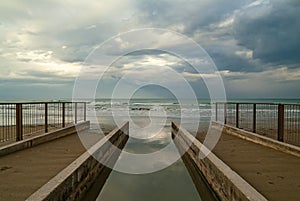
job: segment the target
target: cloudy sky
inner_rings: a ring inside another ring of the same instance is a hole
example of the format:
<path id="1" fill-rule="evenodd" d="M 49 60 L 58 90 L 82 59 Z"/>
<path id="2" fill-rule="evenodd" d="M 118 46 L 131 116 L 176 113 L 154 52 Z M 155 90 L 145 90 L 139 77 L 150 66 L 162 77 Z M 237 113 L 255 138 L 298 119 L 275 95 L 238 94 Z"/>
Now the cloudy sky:
<path id="1" fill-rule="evenodd" d="M 300 98 L 300 0 L 294 0 L 188 0 L 124 0 L 120 1 L 110 0 L 81 1 L 35 0 L 29 1 L 12 0 L 0 2 L 0 99 L 47 99 L 71 98 L 75 79 L 85 67 L 91 65 L 87 63 L 87 56 L 104 42 L 113 37 L 114 42 L 106 47 L 107 52 L 116 54 L 125 48 L 129 50 L 136 45 L 137 38 L 152 42 L 151 50 L 135 51 L 116 60 L 103 80 L 102 90 L 99 96 L 109 97 L 113 87 L 123 74 L 131 72 L 132 77 L 146 79 L 143 75 L 154 77 L 168 75 L 168 69 L 172 69 L 176 72 L 185 77 L 194 89 L 197 96 L 206 97 L 205 86 L 203 79 L 204 74 L 197 76 L 188 63 L 181 58 L 164 51 L 164 47 L 174 46 L 174 38 L 169 43 L 157 45 L 157 39 L 143 34 L 137 35 L 126 42 L 123 37 L 114 37 L 132 30 L 138 30 L 144 28 L 159 28 L 168 30 L 178 33 L 195 41 L 208 53 L 222 77 L 228 98 Z M 190 60 L 206 62 L 188 48 L 186 53 Z M 148 87 L 147 92 L 155 96 L 157 89 L 153 87 Z M 102 73 L 107 66 L 98 64 L 98 71 Z M 162 33 L 160 41 L 168 41 L 171 37 L 164 37 Z M 181 43 L 176 43 L 176 49 L 185 48 Z M 91 79 L 95 79 L 91 70 Z"/>

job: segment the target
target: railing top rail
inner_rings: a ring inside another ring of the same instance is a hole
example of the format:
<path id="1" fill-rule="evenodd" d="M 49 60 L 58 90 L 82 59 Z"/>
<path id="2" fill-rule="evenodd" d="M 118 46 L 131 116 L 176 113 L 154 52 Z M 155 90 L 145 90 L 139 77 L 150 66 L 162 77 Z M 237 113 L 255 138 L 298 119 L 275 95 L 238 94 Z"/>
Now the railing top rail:
<path id="1" fill-rule="evenodd" d="M 0 102 L 0 105 L 7 105 L 22 104 L 43 104 L 47 103 L 50 104 L 54 104 L 69 103 L 86 103 L 88 102 L 80 101 L 73 101 L 75 102 L 67 101 L 63 101 L 59 102 Z"/>
<path id="2" fill-rule="evenodd" d="M 224 103 L 229 104 L 250 104 L 265 105 L 289 105 L 296 106 L 300 106 L 300 103 L 283 103 L 279 102 L 277 103 L 261 102 L 215 102 L 215 104 L 226 104 Z"/>

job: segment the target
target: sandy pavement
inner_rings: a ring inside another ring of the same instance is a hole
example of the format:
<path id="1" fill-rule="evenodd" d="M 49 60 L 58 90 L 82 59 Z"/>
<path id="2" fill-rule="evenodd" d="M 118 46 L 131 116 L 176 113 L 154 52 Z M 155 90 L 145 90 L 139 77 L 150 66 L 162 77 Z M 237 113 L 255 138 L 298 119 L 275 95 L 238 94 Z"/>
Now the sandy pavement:
<path id="1" fill-rule="evenodd" d="M 228 165 L 269 200 L 276 201 L 300 201 L 300 158 L 260 145 L 223 133 L 218 143 L 213 151 L 218 157 Z M 198 133 L 198 137 L 202 143 L 204 138 L 204 133 Z"/>
<path id="2" fill-rule="evenodd" d="M 77 133 L 72 135 L 68 136 L 52 141 L 24 150 L 20 151 L 1 157 L 0 158 L 0 201 L 19 201 L 24 200 L 59 172 L 67 166 L 79 156 L 87 150 L 82 145 Z M 95 135 L 95 139 L 98 139 L 97 135 L 94 130 L 84 131 L 89 133 L 87 134 Z M 111 126 L 107 126 L 107 128 L 103 130 L 107 132 L 111 130 Z"/>

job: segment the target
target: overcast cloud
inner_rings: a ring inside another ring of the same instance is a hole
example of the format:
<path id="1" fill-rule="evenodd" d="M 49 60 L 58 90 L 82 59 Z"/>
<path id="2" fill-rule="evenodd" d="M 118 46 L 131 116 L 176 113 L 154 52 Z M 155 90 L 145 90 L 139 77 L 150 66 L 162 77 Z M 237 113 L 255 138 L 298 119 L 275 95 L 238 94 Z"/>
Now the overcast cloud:
<path id="1" fill-rule="evenodd" d="M 29 99 L 44 98 L 71 98 L 74 81 L 84 64 L 85 59 L 94 48 L 108 39 L 116 35 L 133 29 L 148 28 L 163 28 L 178 32 L 189 37 L 194 40 L 208 52 L 223 77 L 228 97 L 233 98 L 300 98 L 300 54 L 300 4 L 298 0 L 259 0 L 255 1 L 245 0 L 156 0 L 152 1 L 144 0 L 129 0 L 117 1 L 113 0 L 75 1 L 36 0 L 30 1 L 13 0 L 0 2 L 0 98 L 4 99 L 23 98 Z M 183 75 L 193 86 L 199 97 L 207 92 L 200 93 L 203 89 L 203 81 L 184 61 L 164 52 L 150 50 L 132 53 L 114 63 L 114 70 L 119 69 L 118 73 L 131 71 L 138 77 L 146 72 L 149 76 L 164 72 L 164 66 L 168 67 Z M 116 54 L 123 48 L 131 48 L 136 45 L 133 39 L 131 44 L 125 44 L 118 38 L 115 46 L 107 47 L 107 51 L 111 54 Z M 168 36 L 161 36 L 166 38 L 166 44 L 157 44 L 157 47 L 167 47 L 174 45 L 181 49 L 185 48 L 183 44 L 167 44 Z M 206 63 L 203 59 L 195 56 L 192 52 L 187 52 L 188 56 L 198 62 Z M 155 40 L 142 35 L 137 37 L 143 37 L 150 42 Z M 152 66 L 148 69 L 139 68 L 144 65 Z M 108 91 L 103 91 L 103 97 L 108 96 Z M 115 82 L 107 80 L 106 84 L 110 85 Z M 109 79 L 117 79 L 117 73 Z M 105 66 L 100 67 L 104 72 Z"/>

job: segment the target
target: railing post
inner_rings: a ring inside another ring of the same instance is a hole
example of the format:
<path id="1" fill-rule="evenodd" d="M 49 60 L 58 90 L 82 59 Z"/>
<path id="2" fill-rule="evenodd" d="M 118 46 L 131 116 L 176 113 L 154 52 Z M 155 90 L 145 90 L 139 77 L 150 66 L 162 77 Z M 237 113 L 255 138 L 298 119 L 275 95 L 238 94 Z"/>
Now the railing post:
<path id="1" fill-rule="evenodd" d="M 284 140 L 284 105 L 282 104 L 278 104 L 278 141 L 279 141 L 283 142 Z"/>
<path id="2" fill-rule="evenodd" d="M 86 102 L 84 102 L 84 121 L 86 121 Z"/>
<path id="3" fill-rule="evenodd" d="M 218 121 L 218 103 L 216 101 L 215 106 L 215 120 Z"/>
<path id="4" fill-rule="evenodd" d="M 19 141 L 23 139 L 23 135 L 22 120 L 22 105 L 21 103 L 17 103 L 16 106 L 16 141 Z"/>
<path id="5" fill-rule="evenodd" d="M 239 128 L 239 103 L 236 103 L 236 127 Z"/>
<path id="6" fill-rule="evenodd" d="M 75 124 L 77 124 L 77 102 L 75 102 Z"/>
<path id="7" fill-rule="evenodd" d="M 65 104 L 63 101 L 62 106 L 62 127 L 65 127 Z"/>
<path id="8" fill-rule="evenodd" d="M 253 107 L 253 133 L 256 133 L 256 105 L 254 102 Z"/>
<path id="9" fill-rule="evenodd" d="M 48 131 L 48 103 L 45 103 L 45 133 L 49 132 Z"/>
<path id="10" fill-rule="evenodd" d="M 224 103 L 224 124 L 227 124 L 227 105 L 228 104 Z"/>

